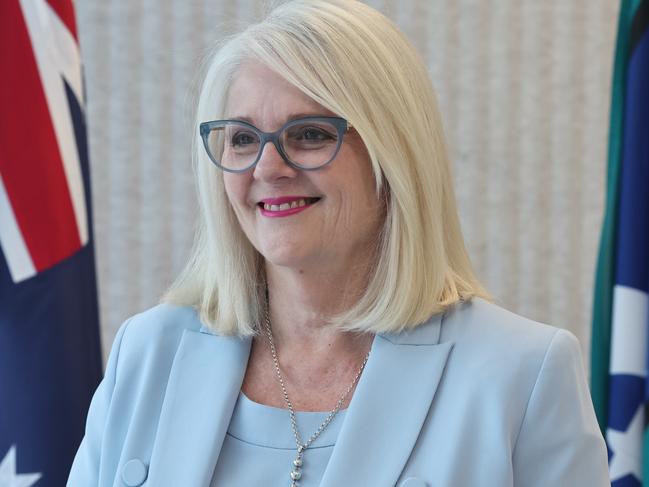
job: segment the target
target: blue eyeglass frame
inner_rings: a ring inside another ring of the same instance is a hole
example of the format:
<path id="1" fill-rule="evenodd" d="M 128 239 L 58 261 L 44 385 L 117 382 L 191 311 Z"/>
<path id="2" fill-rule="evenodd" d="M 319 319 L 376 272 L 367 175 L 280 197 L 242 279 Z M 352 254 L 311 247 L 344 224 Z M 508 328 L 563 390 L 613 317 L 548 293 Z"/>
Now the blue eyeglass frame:
<path id="1" fill-rule="evenodd" d="M 245 121 L 233 119 L 219 120 L 204 122 L 200 123 L 199 130 L 203 143 L 205 149 L 211 161 L 223 171 L 234 173 L 242 173 L 248 171 L 258 163 L 265 147 L 268 142 L 272 142 L 278 152 L 286 164 L 291 167 L 298 170 L 312 171 L 320 169 L 329 164 L 334 160 L 338 153 L 342 144 L 344 135 L 354 127 L 345 119 L 340 117 L 324 116 L 309 116 L 290 120 L 275 132 L 266 132 L 262 131 L 250 123 Z M 281 133 L 289 127 L 305 122 L 326 122 L 331 124 L 337 129 L 337 145 L 331 158 L 324 163 L 316 167 L 306 167 L 290 160 L 283 148 L 279 138 Z M 209 148 L 208 138 L 211 131 L 218 127 L 223 127 L 229 123 L 235 123 L 249 128 L 258 135 L 260 142 L 259 151 L 256 158 L 248 167 L 241 169 L 232 169 L 222 166 L 216 159 L 211 152 Z"/>

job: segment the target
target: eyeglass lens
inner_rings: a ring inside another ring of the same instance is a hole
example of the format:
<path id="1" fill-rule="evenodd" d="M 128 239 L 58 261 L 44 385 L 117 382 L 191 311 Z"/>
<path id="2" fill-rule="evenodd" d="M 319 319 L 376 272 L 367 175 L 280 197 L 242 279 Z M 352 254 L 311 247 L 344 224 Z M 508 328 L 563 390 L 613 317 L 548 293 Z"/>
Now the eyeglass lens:
<path id="1" fill-rule="evenodd" d="M 338 147 L 338 131 L 334 125 L 325 121 L 296 121 L 296 123 L 286 126 L 280 134 L 279 139 L 280 146 L 290 161 L 306 168 L 314 168 L 324 165 L 334 157 Z M 208 137 L 208 147 L 215 160 L 225 168 L 235 170 L 245 169 L 255 162 L 262 150 L 259 133 L 247 125 L 234 121 L 230 121 L 212 129 Z"/>

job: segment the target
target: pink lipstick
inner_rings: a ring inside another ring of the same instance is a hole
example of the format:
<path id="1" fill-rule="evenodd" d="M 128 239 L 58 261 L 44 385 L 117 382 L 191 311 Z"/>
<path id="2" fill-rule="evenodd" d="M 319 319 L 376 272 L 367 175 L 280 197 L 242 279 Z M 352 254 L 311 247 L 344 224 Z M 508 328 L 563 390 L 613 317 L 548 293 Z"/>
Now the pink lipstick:
<path id="1" fill-rule="evenodd" d="M 283 196 L 285 197 L 269 198 L 265 198 L 258 203 L 259 208 L 262 215 L 273 218 L 276 217 L 284 217 L 296 214 L 305 210 L 311 206 L 320 199 L 316 197 L 300 196 Z"/>

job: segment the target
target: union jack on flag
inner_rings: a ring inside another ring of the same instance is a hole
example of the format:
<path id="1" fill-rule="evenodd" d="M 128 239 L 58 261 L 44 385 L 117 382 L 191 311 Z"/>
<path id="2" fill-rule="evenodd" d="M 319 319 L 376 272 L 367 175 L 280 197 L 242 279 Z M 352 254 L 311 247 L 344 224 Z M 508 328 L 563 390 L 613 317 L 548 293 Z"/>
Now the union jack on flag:
<path id="1" fill-rule="evenodd" d="M 87 409 L 102 372 L 91 216 L 90 182 L 87 151 L 81 62 L 72 0 L 1 0 L 0 5 L 0 137 L 0 486 L 43 487 L 65 485 L 71 463 L 82 437 Z"/>

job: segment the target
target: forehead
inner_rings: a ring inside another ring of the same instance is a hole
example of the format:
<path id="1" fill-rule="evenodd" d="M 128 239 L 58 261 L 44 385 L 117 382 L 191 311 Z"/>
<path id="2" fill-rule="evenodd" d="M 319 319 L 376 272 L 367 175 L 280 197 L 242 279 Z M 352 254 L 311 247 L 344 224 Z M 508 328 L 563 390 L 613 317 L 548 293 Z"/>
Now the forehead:
<path id="1" fill-rule="evenodd" d="M 247 62 L 240 67 L 235 74 L 229 89 L 226 104 L 226 117 L 249 119 L 254 123 L 274 125 L 283 123 L 287 120 L 298 116 L 317 115 L 335 115 L 294 86 L 274 71 L 260 63 Z"/>

